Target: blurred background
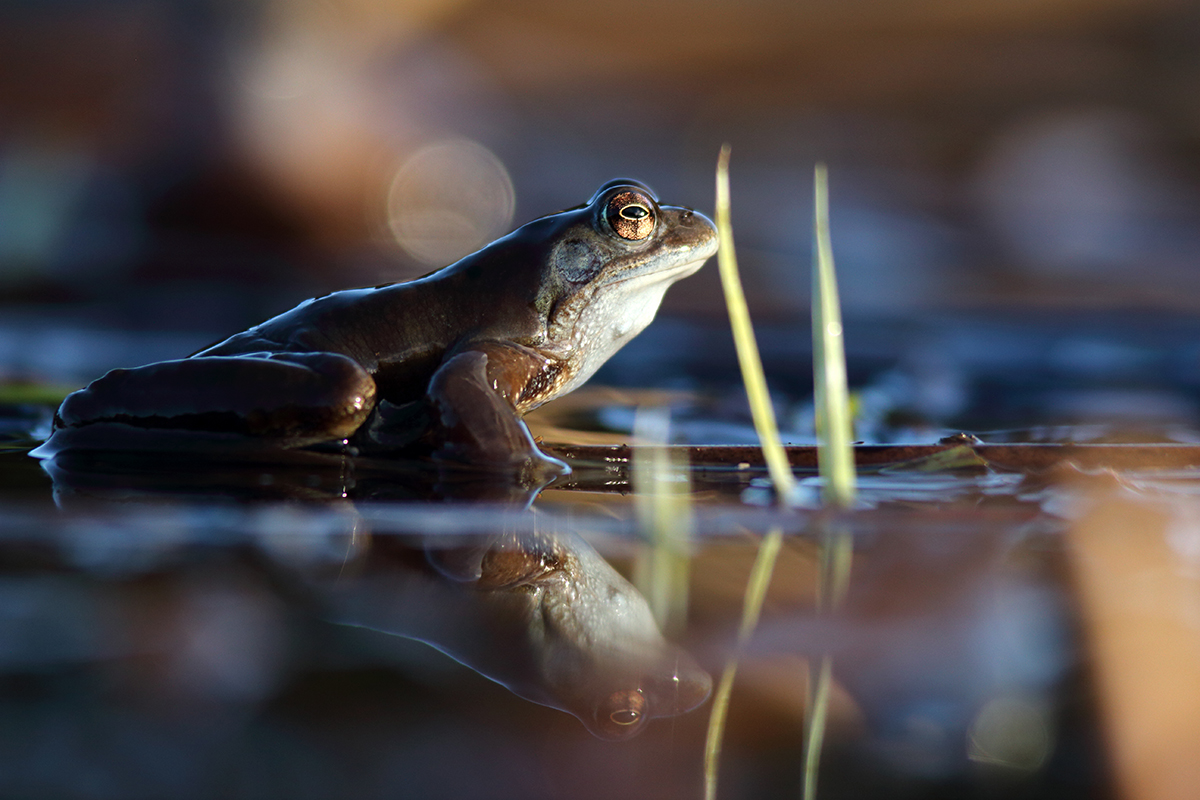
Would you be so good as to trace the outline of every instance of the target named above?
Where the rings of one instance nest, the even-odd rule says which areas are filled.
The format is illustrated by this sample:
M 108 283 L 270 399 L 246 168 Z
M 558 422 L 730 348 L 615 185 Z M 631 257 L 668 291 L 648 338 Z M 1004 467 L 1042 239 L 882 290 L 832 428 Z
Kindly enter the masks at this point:
M 10 335 L 46 319 L 104 328 L 191 332 L 164 350 L 234 332 L 317 292 L 411 277 L 450 262 L 528 219 L 585 201 L 604 180 L 623 175 L 649 182 L 666 201 L 710 211 L 716 150 L 731 142 L 735 230 L 755 319 L 802 320 L 807 302 L 812 167 L 820 159 L 830 164 L 835 248 L 848 313 L 871 316 L 993 305 L 1192 309 L 1200 280 L 1200 6 L 1177 0 L 874 0 L 728 3 L 614 0 L 605 4 L 444 0 L 177 0 L 167 3 L 132 0 L 7 1 L 0 9 L 0 314 Z M 666 311 L 722 315 L 715 269 L 673 288 Z M 2 362 L 10 372 L 49 359 L 50 332 L 36 339 L 9 336 Z
M 1200 36 L 1200 5 L 1179 0 L 688 0 L 573 2 L 435 0 L 0 0 L 0 388 L 27 380 L 74 388 L 109 368 L 181 356 L 322 292 L 414 277 L 451 262 L 529 219 L 583 202 L 606 180 L 624 175 L 650 183 L 665 201 L 711 211 L 717 149 L 730 142 L 738 256 L 773 388 L 796 402 L 779 417 L 797 442 L 810 422 L 807 343 L 812 173 L 816 161 L 830 165 L 833 236 L 859 413 L 861 438 L 928 442 L 947 432 L 1042 424 L 1033 440 L 1088 441 L 1087 421 L 1119 422 L 1131 441 L 1200 441 Z M 352 678 L 331 632 L 284 608 L 247 566 L 187 558 L 125 574 L 98 557 L 108 540 L 127 545 L 131 522 L 119 515 L 79 529 L 80 553 L 63 560 L 94 577 L 5 585 L 7 624 L 43 659 L 60 617 L 70 659 L 114 660 L 98 682 L 87 669 L 21 684 L 23 649 L 8 647 L 0 729 L 1 757 L 90 797 L 127 795 L 138 780 L 100 784 L 107 771 L 65 770 L 62 764 L 111 764 L 176 796 L 206 796 L 205 759 L 248 747 L 246 786 L 297 786 L 294 796 L 395 796 L 392 786 L 442 786 L 470 761 L 490 787 L 509 774 L 557 777 L 524 796 L 558 796 L 576 781 L 598 795 L 668 796 L 674 775 L 698 784 L 702 713 L 661 726 L 635 747 L 600 751 L 574 719 L 542 709 L 514 736 L 527 707 L 482 681 L 465 691 L 436 670 L 410 687 L 363 655 Z M 863 783 L 891 757 L 915 781 L 947 781 L 944 793 L 888 795 L 962 797 L 963 731 L 987 693 L 1014 675 L 1053 700 L 1063 744 L 1045 746 L 1044 794 L 1007 782 L 969 796 L 1082 797 L 1061 787 L 1085 785 L 1108 797 L 1091 694 L 1092 666 L 1075 632 L 1102 618 L 1117 578 L 1170 588 L 1169 575 L 1196 575 L 1196 509 L 1155 524 L 1155 535 L 1180 540 L 1187 560 L 1080 559 L 1079 592 L 1064 591 L 1062 543 L 1032 538 L 1026 515 L 985 526 L 967 514 L 924 551 L 928 521 L 897 547 L 855 556 L 868 625 L 845 646 L 867 654 L 845 671 L 860 707 L 894 724 L 841 772 Z M 753 441 L 713 266 L 671 289 L 660 322 L 612 362 L 620 383 L 693 388 L 698 375 L 723 387 L 695 412 L 693 442 Z M 1171 622 L 1159 630 L 1138 619 L 1118 632 L 1148 636 L 1122 673 L 1160 705 L 1128 692 L 1131 708 L 1185 712 L 1192 729 L 1173 735 L 1153 713 L 1145 717 L 1193 763 L 1195 650 L 1167 659 L 1196 630 L 1191 583 L 1175 605 L 1129 595 Z M 726 772 L 748 797 L 779 775 L 793 797 L 801 701 L 790 677 L 785 690 L 735 701 L 730 730 L 759 737 L 764 713 L 786 732 L 761 745 L 779 767 L 738 767 L 738 744 Z M 0 488 L 14 499 L 49 498 L 49 478 L 18 449 Z M 469 739 L 424 699 L 435 685 L 464 708 L 490 715 L 485 740 Z M 696 608 L 715 595 L 732 621 L 744 575 L 708 569 L 729 591 L 694 591 Z M 114 607 L 134 620 L 126 643 L 94 633 L 91 618 Z M 57 524 L 38 511 L 23 522 L 8 506 L 2 522 L 40 544 Z M 1054 496 L 1012 482 L 1021 503 L 1045 502 L 1054 537 L 1062 526 Z M 1117 539 L 1142 523 L 1109 511 L 1090 524 Z M 146 523 L 165 536 L 214 526 L 204 506 L 197 521 Z M 943 504 L 950 489 L 936 485 L 892 505 Z M 145 672 L 126 672 L 120 648 L 152 654 Z M 48 403 L 13 423 L 22 435 L 48 420 Z M 1009 501 L 985 484 L 958 508 Z M 1048 575 L 1056 595 L 1025 591 Z M 284 668 L 291 647 L 314 655 Z M 290 531 L 298 517 L 288 508 L 276 527 Z M 876 608 L 896 638 L 879 637 Z M 269 701 L 281 716 L 247 714 Z M 126 713 L 128 696 L 154 712 Z M 1083 524 L 1079 549 L 1097 547 Z M 356 713 L 372 722 L 345 733 Z M 957 757 L 948 768 L 923 756 Z

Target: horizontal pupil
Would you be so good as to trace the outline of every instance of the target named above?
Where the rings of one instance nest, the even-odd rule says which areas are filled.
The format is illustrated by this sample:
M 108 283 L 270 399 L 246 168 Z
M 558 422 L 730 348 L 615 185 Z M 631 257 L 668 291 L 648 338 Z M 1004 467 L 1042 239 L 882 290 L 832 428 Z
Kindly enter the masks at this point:
M 646 218 L 649 214 L 647 209 L 639 205 L 632 205 L 621 208 L 620 213 L 623 218 L 635 220 Z

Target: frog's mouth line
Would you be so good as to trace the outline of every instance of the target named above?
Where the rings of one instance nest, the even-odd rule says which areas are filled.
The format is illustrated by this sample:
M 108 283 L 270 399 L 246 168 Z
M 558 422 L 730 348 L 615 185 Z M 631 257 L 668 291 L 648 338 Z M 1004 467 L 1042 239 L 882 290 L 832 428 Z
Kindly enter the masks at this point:
M 677 279 L 676 276 L 683 276 L 698 270 L 712 256 L 705 257 L 688 261 L 678 265 L 663 267 L 659 269 L 642 272 L 637 272 L 637 266 L 630 269 L 633 274 L 626 274 L 608 283 L 609 287 L 617 286 L 631 281 L 644 280 L 649 283 L 670 279 Z

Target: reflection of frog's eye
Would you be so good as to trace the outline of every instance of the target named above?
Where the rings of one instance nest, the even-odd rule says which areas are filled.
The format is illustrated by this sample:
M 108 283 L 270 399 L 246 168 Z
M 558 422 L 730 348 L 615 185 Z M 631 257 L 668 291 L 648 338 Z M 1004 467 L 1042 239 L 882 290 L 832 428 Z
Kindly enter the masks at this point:
M 647 719 L 646 710 L 647 700 L 641 690 L 621 690 L 612 693 L 596 708 L 596 723 L 599 729 L 598 733 L 606 738 L 619 739 L 630 737 L 637 733 Z
M 641 714 L 637 711 L 633 709 L 623 709 L 612 712 L 609 716 L 610 721 L 620 726 L 628 726 L 634 724 L 641 718 Z
M 655 217 L 652 203 L 640 193 L 629 191 L 617 194 L 609 200 L 606 211 L 607 221 L 614 231 L 622 238 L 635 241 L 646 239 L 654 229 Z

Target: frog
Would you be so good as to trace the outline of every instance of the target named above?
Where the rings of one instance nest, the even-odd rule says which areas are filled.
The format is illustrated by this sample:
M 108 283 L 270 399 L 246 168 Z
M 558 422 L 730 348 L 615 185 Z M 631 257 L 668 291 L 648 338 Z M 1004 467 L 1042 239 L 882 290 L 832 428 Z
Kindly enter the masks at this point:
M 568 465 L 540 450 L 523 419 L 527 412 L 575 389 L 652 321 L 669 286 L 697 271 L 716 252 L 718 238 L 714 223 L 691 207 L 664 205 L 647 185 L 629 178 L 606 182 L 584 204 L 538 218 L 456 262 L 416 279 L 336 292 L 304 301 L 290 310 L 181 359 L 111 371 L 65 398 L 54 416 L 50 438 L 32 454 L 44 458 L 66 450 L 237 451 L 335 447 L 372 452 L 429 451 L 439 460 L 491 469 L 514 470 L 538 480 L 570 472 Z
M 360 536 L 343 558 L 329 561 L 326 571 L 298 575 L 319 600 L 329 622 L 423 642 L 527 700 L 572 714 L 597 738 L 621 742 L 639 735 L 652 719 L 682 715 L 700 706 L 711 694 L 712 678 L 687 651 L 663 637 L 646 598 L 576 531 L 558 527 L 553 517 L 539 517 L 537 529 L 479 536 L 463 531 L 450 536 Z

